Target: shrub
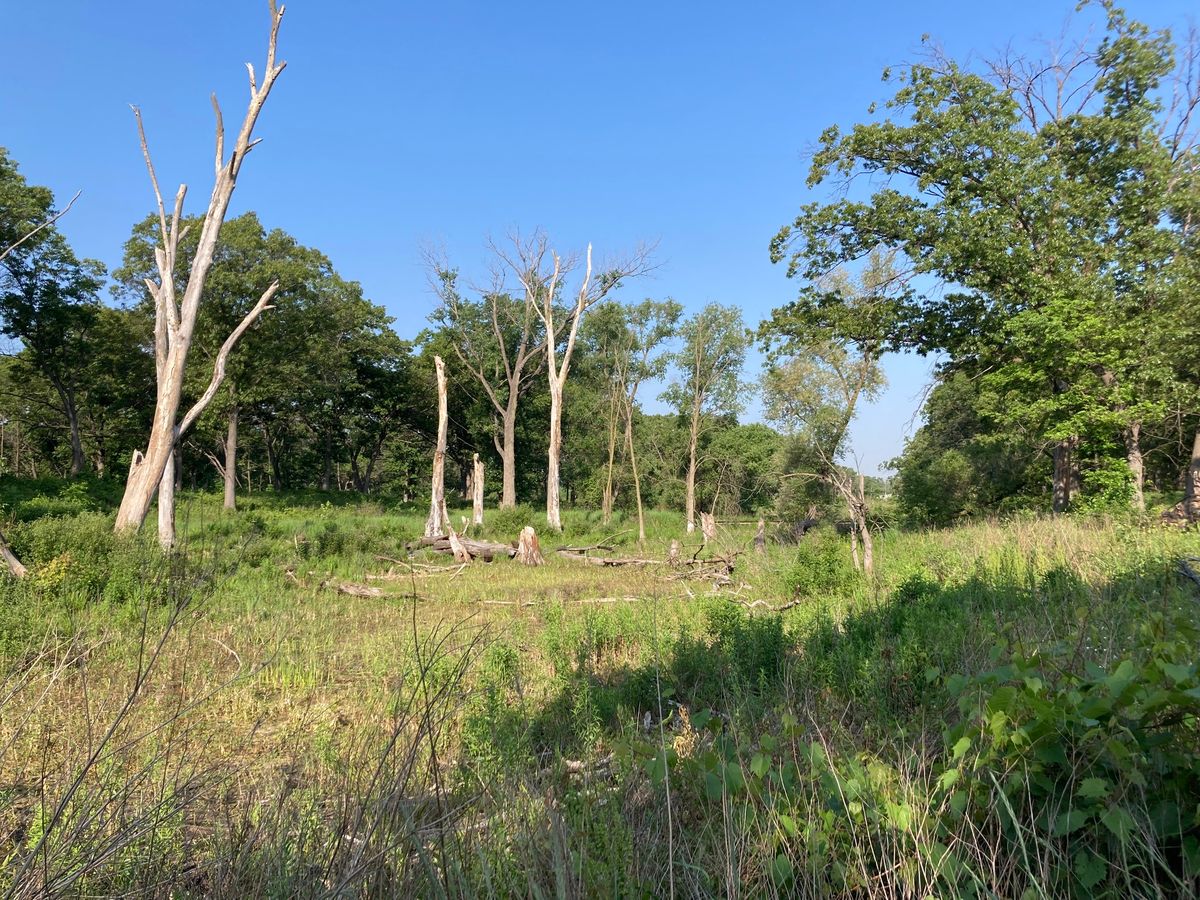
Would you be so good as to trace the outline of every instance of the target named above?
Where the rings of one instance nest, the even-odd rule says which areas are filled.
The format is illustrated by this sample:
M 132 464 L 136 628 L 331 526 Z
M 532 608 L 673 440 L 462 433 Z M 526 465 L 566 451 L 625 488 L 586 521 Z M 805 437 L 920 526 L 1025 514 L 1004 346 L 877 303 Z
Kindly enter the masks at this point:
M 783 579 L 785 587 L 792 596 L 805 596 L 842 590 L 853 583 L 855 574 L 847 547 L 830 532 L 817 532 L 806 537 L 798 546 L 794 560 L 785 573 Z
M 525 526 L 532 526 L 536 529 L 543 519 L 533 508 L 524 504 L 510 508 L 494 510 L 485 515 L 485 529 L 491 534 L 499 539 L 506 540 L 514 540 Z

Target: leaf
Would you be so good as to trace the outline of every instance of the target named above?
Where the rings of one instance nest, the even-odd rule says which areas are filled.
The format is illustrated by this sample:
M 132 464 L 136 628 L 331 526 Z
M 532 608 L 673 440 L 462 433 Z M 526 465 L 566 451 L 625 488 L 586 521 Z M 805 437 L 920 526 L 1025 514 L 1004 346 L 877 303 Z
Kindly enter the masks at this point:
M 1077 830 L 1085 824 L 1088 818 L 1086 810 L 1072 809 L 1060 815 L 1055 819 L 1051 830 L 1054 835 L 1061 836 L 1069 834 Z
M 947 790 L 954 786 L 959 781 L 961 774 L 958 769 L 948 769 L 939 777 L 939 785 L 943 790 Z
M 1136 669 L 1132 661 L 1126 659 L 1121 662 L 1113 673 L 1103 680 L 1114 697 L 1121 695 L 1125 690 L 1136 678 Z
M 1107 796 L 1110 790 L 1108 783 L 1104 778 L 1096 777 L 1090 777 L 1083 780 L 1077 792 L 1079 796 L 1090 799 L 1098 799 Z
M 778 819 L 782 829 L 788 837 L 796 837 L 798 833 L 798 825 L 793 817 L 785 814 L 779 814 Z
M 735 763 L 727 763 L 725 767 L 725 783 L 731 793 L 735 793 L 745 788 L 746 784 L 744 774 L 739 764 Z
M 1107 861 L 1093 852 L 1086 850 L 1081 850 L 1074 856 L 1074 872 L 1082 887 L 1086 890 L 1090 890 L 1103 881 L 1107 876 L 1108 865 Z
M 770 757 L 762 753 L 756 753 L 752 758 L 750 765 L 751 772 L 760 779 L 765 776 L 770 769 L 771 765 L 771 761 Z
M 1123 843 L 1127 841 L 1135 828 L 1136 824 L 1129 812 L 1119 805 L 1114 804 L 1109 806 L 1105 813 L 1101 817 L 1101 821 L 1116 838 Z
M 784 854 L 778 854 L 771 865 L 771 876 L 773 881 L 776 885 L 781 886 L 790 882 L 793 876 L 793 867 L 791 862 Z
M 972 743 L 970 738 L 964 736 L 955 743 L 952 753 L 952 759 L 956 761 L 960 759 L 967 753 L 970 748 Z

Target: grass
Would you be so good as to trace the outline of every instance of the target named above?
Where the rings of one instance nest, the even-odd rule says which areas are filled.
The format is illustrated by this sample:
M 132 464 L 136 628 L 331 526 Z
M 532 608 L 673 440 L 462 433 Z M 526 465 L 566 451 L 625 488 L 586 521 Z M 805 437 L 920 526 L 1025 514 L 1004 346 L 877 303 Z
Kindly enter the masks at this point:
M 304 497 L 251 496 L 232 517 L 209 495 L 188 496 L 180 509 L 181 552 L 164 559 L 147 538 L 115 541 L 102 496 L 19 520 L 7 532 L 34 578 L 0 583 L 3 686 L 0 690 L 0 882 L 11 896 L 135 893 L 160 896 L 597 896 L 1044 896 L 1180 896 L 1198 888 L 1196 587 L 1178 574 L 1178 559 L 1200 554 L 1198 535 L 1095 519 L 1025 519 L 924 533 L 887 531 L 878 536 L 875 580 L 854 574 L 843 539 L 829 532 L 751 552 L 752 526 L 723 529 L 717 548 L 740 551 L 731 587 L 676 580 L 668 567 L 598 568 L 547 554 L 547 565 L 531 570 L 506 560 L 441 571 L 409 566 L 403 544 L 421 532 L 423 510 Z M 663 557 L 672 538 L 697 551 L 678 514 L 651 513 L 645 548 L 624 532 L 611 539 L 620 555 Z M 568 510 L 563 543 L 592 544 L 632 524 Z M 509 541 L 533 511 L 493 514 L 483 536 Z M 339 594 L 342 582 L 379 587 L 379 597 Z M 411 562 L 442 566 L 447 559 L 416 555 Z

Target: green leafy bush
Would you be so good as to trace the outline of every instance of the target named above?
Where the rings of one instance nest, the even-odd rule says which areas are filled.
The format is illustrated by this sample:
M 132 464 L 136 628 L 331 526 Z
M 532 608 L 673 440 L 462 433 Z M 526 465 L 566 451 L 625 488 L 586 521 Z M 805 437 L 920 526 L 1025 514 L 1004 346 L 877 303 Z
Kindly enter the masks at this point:
M 783 576 L 784 587 L 793 596 L 808 596 L 841 590 L 851 584 L 855 575 L 848 548 L 831 532 L 819 532 L 807 535 L 797 548 L 794 560 Z

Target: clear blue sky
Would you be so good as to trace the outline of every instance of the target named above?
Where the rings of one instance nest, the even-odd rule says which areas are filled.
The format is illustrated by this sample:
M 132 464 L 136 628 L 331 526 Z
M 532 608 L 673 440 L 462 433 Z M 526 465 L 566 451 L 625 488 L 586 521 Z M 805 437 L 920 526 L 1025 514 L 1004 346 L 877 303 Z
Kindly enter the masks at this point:
M 658 239 L 660 267 L 651 278 L 625 287 L 624 298 L 672 295 L 691 310 L 711 300 L 739 305 L 752 326 L 797 290 L 767 258 L 767 240 L 811 196 L 805 187 L 805 152 L 826 125 L 863 119 L 869 102 L 887 97 L 880 70 L 913 57 L 927 32 L 957 55 L 1056 37 L 1073 9 L 1074 1 L 805 3 L 611 2 L 605 4 L 461 2 L 428 3 L 295 0 L 289 4 L 279 45 L 288 64 L 260 122 L 261 144 L 247 161 L 231 212 L 249 210 L 330 255 L 342 275 L 361 281 L 372 299 L 388 307 L 405 337 L 419 332 L 432 305 L 419 259 L 422 242 L 442 243 L 464 271 L 483 265 L 485 235 L 542 225 L 564 249 L 594 243 L 599 254 Z M 116 265 L 132 223 L 150 211 L 152 199 L 128 103 L 141 105 L 164 194 L 185 180 L 191 188 L 190 211 L 200 210 L 211 186 L 212 124 L 208 94 L 217 90 L 228 122 L 240 121 L 246 97 L 245 60 L 262 67 L 267 19 L 265 0 L 118 0 L 23 0 L 6 4 L 0 38 L 0 137 L 32 182 L 50 185 L 63 201 L 81 187 L 85 194 L 61 226 L 79 253 Z M 899 453 L 930 372 L 928 360 L 889 358 L 890 390 L 861 417 L 854 436 L 867 470 Z M 1127 6 L 1136 17 L 1180 30 L 1196 7 L 1187 0 L 1136 0 Z

